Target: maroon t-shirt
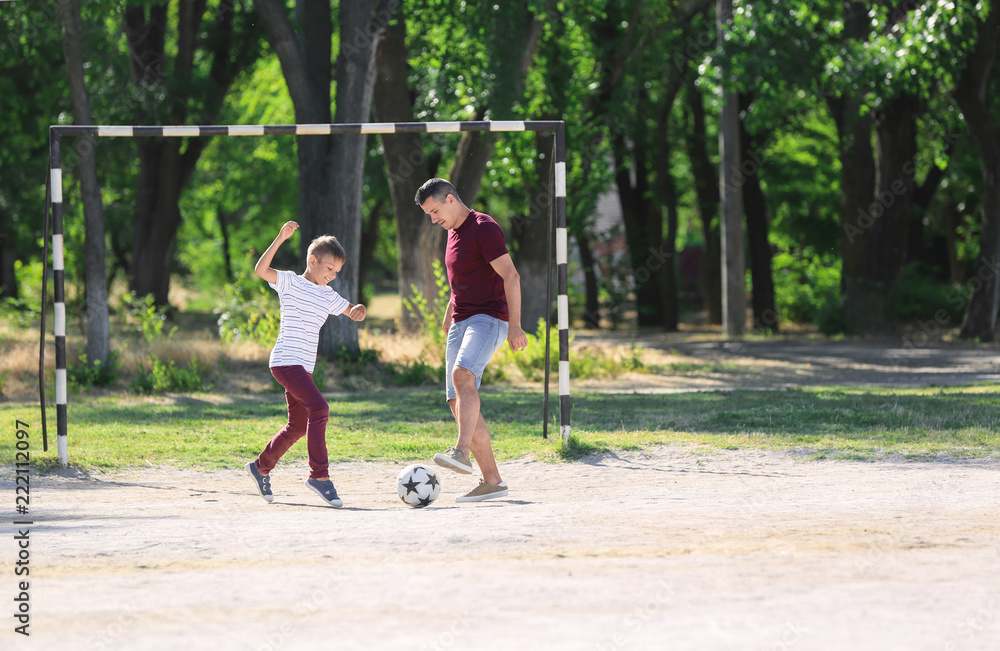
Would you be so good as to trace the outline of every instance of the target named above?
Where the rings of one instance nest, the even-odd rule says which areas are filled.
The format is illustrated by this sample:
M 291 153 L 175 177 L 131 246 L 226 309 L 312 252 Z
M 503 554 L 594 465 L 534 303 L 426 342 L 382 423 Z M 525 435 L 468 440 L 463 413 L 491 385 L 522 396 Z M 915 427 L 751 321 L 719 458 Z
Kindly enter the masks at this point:
M 477 314 L 486 314 L 504 321 L 509 319 L 503 279 L 489 263 L 508 253 L 501 227 L 488 215 L 473 210 L 459 228 L 449 230 L 445 258 L 448 280 L 452 291 L 453 319 L 458 322 Z

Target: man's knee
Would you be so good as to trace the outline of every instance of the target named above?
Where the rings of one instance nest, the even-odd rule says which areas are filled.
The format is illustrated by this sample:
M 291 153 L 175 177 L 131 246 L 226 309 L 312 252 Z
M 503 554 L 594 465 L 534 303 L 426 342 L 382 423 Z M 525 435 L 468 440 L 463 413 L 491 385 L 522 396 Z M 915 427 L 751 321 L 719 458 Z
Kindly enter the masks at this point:
M 475 376 L 473 372 L 463 367 L 456 366 L 452 372 L 452 377 L 453 383 L 456 388 L 462 388 L 475 387 Z

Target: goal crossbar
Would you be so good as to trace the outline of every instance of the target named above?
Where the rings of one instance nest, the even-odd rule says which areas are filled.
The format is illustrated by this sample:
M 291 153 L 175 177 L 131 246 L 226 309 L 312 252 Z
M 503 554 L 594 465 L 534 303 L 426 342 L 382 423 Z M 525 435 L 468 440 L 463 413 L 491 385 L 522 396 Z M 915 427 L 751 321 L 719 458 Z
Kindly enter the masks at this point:
M 559 338 L 559 362 L 560 434 L 565 441 L 570 435 L 568 272 L 568 235 L 566 219 L 566 157 L 564 121 L 472 121 L 265 125 L 184 125 L 162 126 L 96 125 L 90 126 L 50 125 L 49 150 L 50 157 L 44 240 L 48 245 L 50 220 L 51 228 L 55 354 L 55 398 L 58 458 L 61 465 L 68 465 L 68 406 L 63 212 L 63 173 L 61 159 L 61 136 L 115 137 L 175 137 L 362 134 L 487 132 L 554 132 L 554 182 L 550 188 L 550 235 L 555 237 L 555 273 L 557 289 L 557 315 Z M 39 366 L 39 385 L 44 441 L 47 449 L 45 412 L 44 361 L 47 294 L 47 274 L 43 272 L 41 336 Z M 546 341 L 543 427 L 547 429 L 549 361 L 549 306 L 546 311 Z M 546 295 L 551 296 L 553 258 L 550 254 Z M 47 273 L 48 255 L 46 251 L 43 264 Z

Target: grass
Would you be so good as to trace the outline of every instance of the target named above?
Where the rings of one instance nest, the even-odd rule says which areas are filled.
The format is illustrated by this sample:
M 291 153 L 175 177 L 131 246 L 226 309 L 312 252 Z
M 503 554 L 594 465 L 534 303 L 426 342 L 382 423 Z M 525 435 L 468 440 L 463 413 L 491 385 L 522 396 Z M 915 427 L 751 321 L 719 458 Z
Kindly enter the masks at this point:
M 869 460 L 889 457 L 915 459 L 1000 458 L 1000 383 L 948 388 L 875 388 L 837 387 L 647 395 L 576 394 L 573 398 L 573 436 L 567 445 L 558 440 L 558 426 L 549 427 L 551 440 L 541 439 L 540 393 L 506 387 L 484 390 L 483 403 L 498 459 L 574 460 L 593 453 L 640 449 L 661 444 L 701 446 L 705 451 L 748 448 L 784 451 L 810 458 Z M 69 454 L 72 465 L 85 469 L 110 469 L 162 465 L 203 468 L 235 468 L 256 455 L 286 418 L 281 394 L 264 394 L 259 398 L 237 398 L 215 393 L 146 398 L 105 396 L 70 406 Z M 327 440 L 331 461 L 360 460 L 400 462 L 425 459 L 454 441 L 454 423 L 438 388 L 342 394 L 332 398 Z M 0 462 L 14 461 L 14 424 L 17 419 L 30 424 L 32 461 L 43 471 L 56 465 L 54 412 L 48 413 L 50 450 L 42 453 L 38 405 L 3 402 L 0 415 L 10 431 L 0 438 Z M 304 441 L 288 452 L 287 460 L 305 459 Z

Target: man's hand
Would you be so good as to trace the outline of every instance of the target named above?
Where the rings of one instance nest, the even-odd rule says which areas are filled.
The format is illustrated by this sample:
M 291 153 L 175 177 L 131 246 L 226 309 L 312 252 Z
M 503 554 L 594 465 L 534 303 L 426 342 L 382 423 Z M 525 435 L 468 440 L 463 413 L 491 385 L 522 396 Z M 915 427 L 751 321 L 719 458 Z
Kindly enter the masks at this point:
M 366 315 L 366 308 L 363 304 L 358 304 L 352 306 L 347 313 L 347 316 L 354 321 L 359 322 L 365 319 Z
M 520 351 L 526 349 L 527 345 L 527 340 L 525 332 L 518 326 L 511 326 L 509 329 L 507 340 L 512 351 Z

